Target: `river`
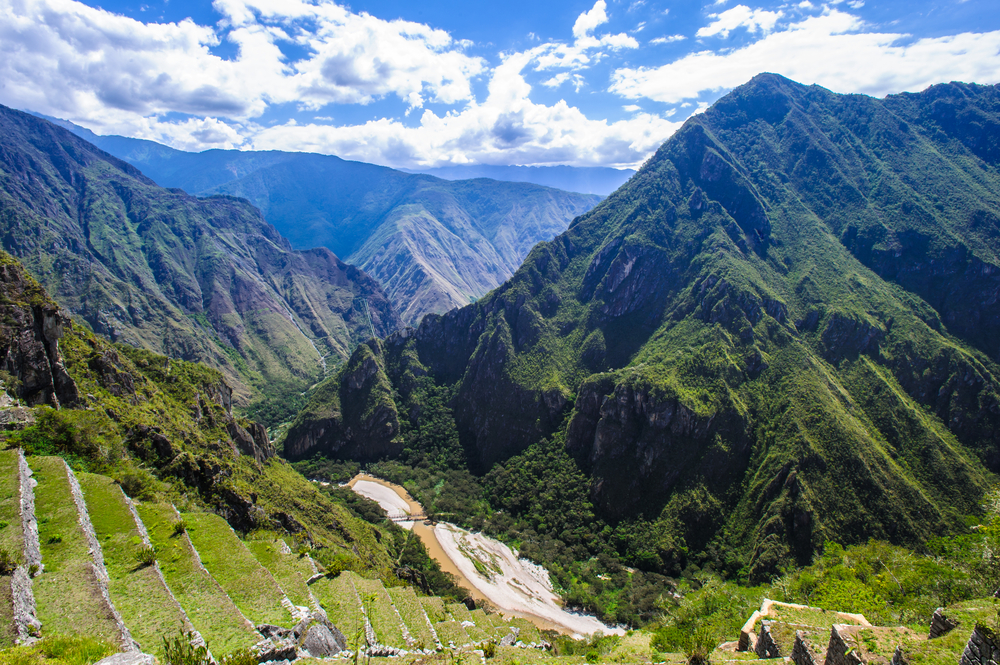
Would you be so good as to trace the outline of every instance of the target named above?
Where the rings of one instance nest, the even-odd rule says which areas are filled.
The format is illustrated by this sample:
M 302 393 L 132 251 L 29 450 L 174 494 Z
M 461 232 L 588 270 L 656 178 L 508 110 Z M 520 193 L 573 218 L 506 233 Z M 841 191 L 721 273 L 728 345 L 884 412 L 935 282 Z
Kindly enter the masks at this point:
M 470 532 L 452 524 L 440 522 L 433 525 L 421 520 L 406 520 L 408 516 L 423 516 L 423 507 L 400 486 L 365 474 L 358 474 L 348 484 L 354 491 L 379 503 L 392 519 L 418 536 L 442 570 L 455 576 L 458 584 L 468 590 L 477 601 L 486 601 L 502 613 L 529 619 L 540 628 L 581 636 L 597 632 L 622 634 L 623 630 L 606 626 L 593 616 L 566 611 L 561 605 L 559 596 L 554 593 L 548 573 L 539 566 L 521 558 L 505 544 L 477 533 Z

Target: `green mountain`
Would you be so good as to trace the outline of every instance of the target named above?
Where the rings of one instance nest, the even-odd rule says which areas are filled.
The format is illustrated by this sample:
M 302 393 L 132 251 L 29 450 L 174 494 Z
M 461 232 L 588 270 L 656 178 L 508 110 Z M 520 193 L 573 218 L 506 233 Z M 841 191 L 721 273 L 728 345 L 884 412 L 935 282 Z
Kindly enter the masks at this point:
M 148 141 L 115 136 L 99 136 L 69 123 L 63 123 L 98 146 L 137 167 L 162 186 L 178 188 L 201 196 L 223 194 L 246 198 L 261 210 L 265 218 L 298 250 L 323 246 L 378 279 L 405 322 L 416 325 L 425 313 L 441 313 L 476 300 L 511 276 L 537 242 L 550 239 L 566 229 L 572 219 L 594 207 L 601 196 L 572 193 L 526 182 L 502 182 L 484 178 L 454 182 L 320 154 L 271 151 L 235 151 L 213 150 L 197 153 L 179 151 Z M 617 177 L 616 186 L 629 176 L 615 171 L 611 176 L 601 173 L 594 178 Z
M 271 396 L 300 392 L 324 376 L 325 367 L 346 359 L 353 345 L 371 335 L 364 300 L 376 331 L 386 335 L 401 323 L 376 281 L 323 248 L 297 252 L 247 201 L 223 196 L 198 199 L 178 190 L 164 190 L 130 166 L 55 125 L 30 115 L 0 106 L 0 231 L 3 247 L 18 258 L 77 320 L 108 338 L 182 359 L 203 361 L 221 370 L 236 390 L 236 400 L 243 405 L 266 389 Z
M 318 389 L 283 441 L 286 457 L 415 458 L 431 444 L 428 432 L 450 432 L 472 471 L 485 474 L 486 499 L 501 497 L 481 514 L 498 525 L 522 518 L 533 523 L 518 536 L 523 547 L 548 541 L 572 542 L 595 521 L 584 501 L 608 527 L 593 535 L 644 570 L 675 574 L 694 564 L 765 579 L 787 564 L 806 564 L 827 539 L 850 544 L 874 538 L 913 544 L 962 527 L 1000 466 L 1000 352 L 994 335 L 1000 306 L 1000 89 L 953 83 L 881 100 L 803 86 L 777 76 L 761 74 L 686 123 L 631 180 L 554 240 L 537 245 L 513 277 L 481 301 L 358 349 L 336 377 Z M 537 466 L 568 454 L 573 467 L 555 488 Z M 572 492 L 575 473 L 585 480 L 584 496 L 571 516 L 558 493 Z M 505 492 L 534 492 L 531 502 Z

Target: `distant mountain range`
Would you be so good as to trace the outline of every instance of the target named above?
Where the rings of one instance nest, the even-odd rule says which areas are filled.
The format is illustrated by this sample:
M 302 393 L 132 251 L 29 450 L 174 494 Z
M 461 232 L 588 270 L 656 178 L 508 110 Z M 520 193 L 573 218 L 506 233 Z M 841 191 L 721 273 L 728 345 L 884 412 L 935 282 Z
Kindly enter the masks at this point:
M 223 194 L 248 198 L 296 249 L 326 246 L 351 265 L 357 265 L 381 282 L 405 322 L 416 324 L 425 313 L 441 313 L 476 300 L 515 272 L 533 245 L 561 233 L 573 219 L 599 203 L 601 196 L 568 192 L 536 184 L 483 179 L 456 182 L 318 154 L 306 153 L 208 150 L 200 153 L 183 152 L 149 141 L 116 136 L 101 136 L 68 122 L 54 120 L 86 140 L 133 165 L 163 187 L 177 188 L 199 196 Z M 536 174 L 546 181 L 597 185 L 609 192 L 613 182 L 626 179 L 628 174 L 609 169 L 576 169 L 554 166 L 551 171 L 513 167 L 513 175 Z
M 360 460 L 403 458 L 419 447 L 423 430 L 453 432 L 474 472 L 504 466 L 532 487 L 549 479 L 529 476 L 525 460 L 568 453 L 587 476 L 595 512 L 608 523 L 607 541 L 636 566 L 666 574 L 712 569 L 755 581 L 773 579 L 785 566 L 808 564 L 826 541 L 855 544 L 872 538 L 915 544 L 941 533 L 968 531 L 962 515 L 973 514 L 1000 465 L 1000 87 L 954 83 L 882 99 L 837 93 L 762 74 L 687 121 L 626 184 L 552 241 L 537 245 L 513 277 L 480 301 L 358 349 L 336 378 L 322 384 L 288 431 L 283 450 L 291 459 L 318 454 Z M 515 499 L 498 524 L 529 517 L 542 526 L 520 538 L 571 542 L 573 522 L 562 513 L 525 516 Z
M 414 170 L 400 169 L 409 173 L 422 173 L 449 180 L 456 180 L 486 178 L 503 181 L 532 183 L 569 191 L 601 195 L 606 196 L 617 189 L 635 174 L 635 170 L 600 167 L 542 166 L 463 165 Z
M 370 336 L 368 312 L 377 333 L 384 336 L 402 324 L 377 281 L 324 248 L 297 251 L 245 200 L 224 196 L 198 199 L 180 190 L 164 190 L 133 167 L 50 122 L 0 106 L 0 240 L 4 249 L 16 256 L 74 317 L 102 335 L 178 358 L 204 361 L 222 370 L 235 387 L 238 403 L 262 396 L 265 386 L 271 395 L 300 392 L 324 376 L 324 363 L 334 364 L 347 357 L 352 347 Z

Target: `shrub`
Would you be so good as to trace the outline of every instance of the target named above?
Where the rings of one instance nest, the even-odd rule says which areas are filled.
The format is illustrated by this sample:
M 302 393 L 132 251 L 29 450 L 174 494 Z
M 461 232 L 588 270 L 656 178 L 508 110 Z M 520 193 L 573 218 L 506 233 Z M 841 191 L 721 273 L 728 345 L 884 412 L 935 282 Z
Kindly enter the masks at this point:
M 257 665 L 258 661 L 257 658 L 249 648 L 241 648 L 227 654 L 222 657 L 219 661 L 219 665 Z
M 19 558 L 13 551 L 5 547 L 0 547 L 0 575 L 11 575 L 19 564 L 20 563 Z
M 179 519 L 173 523 L 173 536 L 179 536 L 183 535 L 186 531 L 187 526 L 186 523 L 183 519 Z
M 488 642 L 483 645 L 483 650 L 485 658 L 490 659 L 496 657 L 497 646 L 495 642 Z
M 47 540 L 47 544 L 57 544 L 62 542 L 63 538 L 62 534 L 57 533 L 50 536 Z
M 153 564 L 156 560 L 156 554 L 154 548 L 151 546 L 144 546 L 135 552 L 135 558 L 140 565 L 141 566 L 148 566 Z
M 194 638 L 193 632 L 181 630 L 179 634 L 172 638 L 163 637 L 164 649 L 164 665 L 213 665 L 207 646 L 194 646 L 192 642 Z

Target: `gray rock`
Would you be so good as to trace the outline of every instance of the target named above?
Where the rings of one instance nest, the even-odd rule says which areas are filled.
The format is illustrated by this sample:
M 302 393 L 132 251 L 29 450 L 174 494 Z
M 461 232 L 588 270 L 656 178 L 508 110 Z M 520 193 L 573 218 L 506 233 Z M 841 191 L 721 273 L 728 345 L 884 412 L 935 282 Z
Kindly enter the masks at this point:
M 96 665 L 154 665 L 156 661 L 154 656 L 137 651 L 129 651 L 111 655 L 97 662 Z
M 928 639 L 933 639 L 942 636 L 957 627 L 958 622 L 945 616 L 942 611 L 943 608 L 939 608 L 933 613 L 929 630 Z
M 251 650 L 256 656 L 259 663 L 279 661 L 290 661 L 297 659 L 297 646 L 295 642 L 291 640 L 285 640 L 277 641 L 268 639 L 256 644 Z
M 284 640 L 294 633 L 292 630 L 278 626 L 267 624 L 261 624 L 256 626 L 257 631 L 266 638 L 273 640 Z
M 305 633 L 300 637 L 299 646 L 303 649 L 309 652 L 312 657 L 317 658 L 329 657 L 337 654 L 343 650 L 344 644 L 338 641 L 336 636 L 327 626 L 320 623 L 315 623 L 309 627 Z

